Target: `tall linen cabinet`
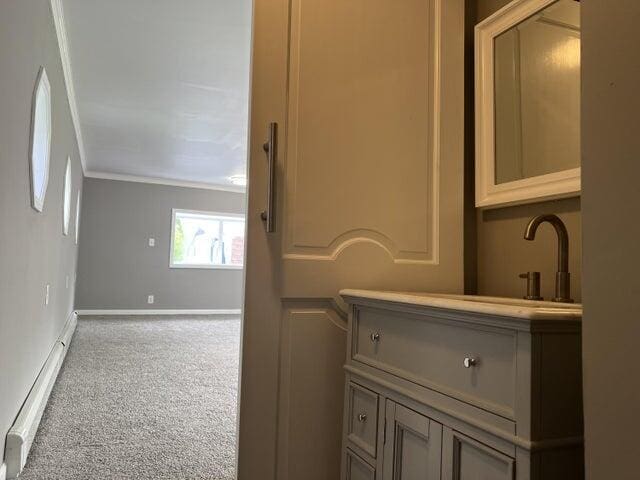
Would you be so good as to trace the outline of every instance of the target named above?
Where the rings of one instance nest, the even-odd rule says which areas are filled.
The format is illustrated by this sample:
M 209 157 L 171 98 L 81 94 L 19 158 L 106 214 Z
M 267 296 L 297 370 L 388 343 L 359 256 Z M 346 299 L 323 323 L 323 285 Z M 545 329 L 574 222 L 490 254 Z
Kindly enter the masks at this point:
M 343 404 L 343 367 L 346 357 L 347 307 L 337 292 L 344 288 L 462 292 L 463 283 L 464 0 L 254 0 L 246 283 L 243 333 L 238 474 L 240 479 L 317 480 L 337 479 L 340 475 Z

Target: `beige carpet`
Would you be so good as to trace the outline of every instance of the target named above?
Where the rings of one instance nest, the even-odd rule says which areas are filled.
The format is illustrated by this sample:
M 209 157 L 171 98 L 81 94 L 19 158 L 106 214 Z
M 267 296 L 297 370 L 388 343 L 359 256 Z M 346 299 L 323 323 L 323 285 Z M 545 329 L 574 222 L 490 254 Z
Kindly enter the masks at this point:
M 130 318 L 80 319 L 70 348 L 47 406 L 21 480 L 114 479 L 235 479 L 236 406 L 239 354 L 240 322 L 238 318 L 168 319 Z

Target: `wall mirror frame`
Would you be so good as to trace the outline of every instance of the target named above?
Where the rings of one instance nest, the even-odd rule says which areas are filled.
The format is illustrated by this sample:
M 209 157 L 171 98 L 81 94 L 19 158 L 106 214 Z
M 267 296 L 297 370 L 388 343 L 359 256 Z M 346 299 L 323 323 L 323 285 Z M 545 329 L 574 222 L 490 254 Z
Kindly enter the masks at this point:
M 65 169 L 63 189 L 63 233 L 66 237 L 69 233 L 69 228 L 71 216 L 71 203 L 72 185 L 72 181 L 71 160 L 68 156 Z
M 492 208 L 567 197 L 579 196 L 581 188 L 581 170 L 579 164 L 579 131 L 578 129 L 577 147 L 578 167 L 518 178 L 498 183 L 496 171 L 497 150 L 496 131 L 496 99 L 496 38 L 557 3 L 560 0 L 515 0 L 475 27 L 475 108 L 476 156 L 475 165 L 476 207 Z M 579 111 L 579 84 L 577 94 Z M 579 130 L 579 117 L 577 123 Z M 521 131 L 520 138 L 524 135 Z
M 31 192 L 31 205 L 38 213 L 43 211 L 49 176 L 51 148 L 52 122 L 51 87 L 45 68 L 41 67 L 38 74 L 32 100 L 30 147 L 29 157 Z
M 78 245 L 79 243 L 79 237 L 80 219 L 81 197 L 81 193 L 82 192 L 78 191 L 76 199 L 75 222 L 75 244 Z

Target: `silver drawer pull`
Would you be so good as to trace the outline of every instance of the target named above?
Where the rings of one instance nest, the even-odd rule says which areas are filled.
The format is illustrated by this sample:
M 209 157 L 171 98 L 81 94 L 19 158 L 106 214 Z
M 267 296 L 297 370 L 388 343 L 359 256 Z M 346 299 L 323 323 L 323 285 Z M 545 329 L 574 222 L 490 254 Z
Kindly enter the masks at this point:
M 366 422 L 367 416 L 365 413 L 362 413 L 358 415 L 358 421 L 363 423 Z
M 470 368 L 477 365 L 477 363 L 478 363 L 476 359 L 472 357 L 465 357 L 463 364 L 465 368 Z
M 372 342 L 377 342 L 380 340 L 380 336 L 379 332 L 375 332 L 370 334 L 370 338 Z

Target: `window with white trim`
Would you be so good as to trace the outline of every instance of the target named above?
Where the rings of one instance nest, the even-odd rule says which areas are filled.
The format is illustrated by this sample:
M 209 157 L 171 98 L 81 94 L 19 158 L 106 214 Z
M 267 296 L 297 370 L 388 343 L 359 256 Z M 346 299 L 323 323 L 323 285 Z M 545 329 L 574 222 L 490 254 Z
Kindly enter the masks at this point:
M 245 216 L 240 214 L 231 214 L 173 209 L 172 214 L 172 219 L 170 267 L 175 268 L 242 268 L 244 261 Z

